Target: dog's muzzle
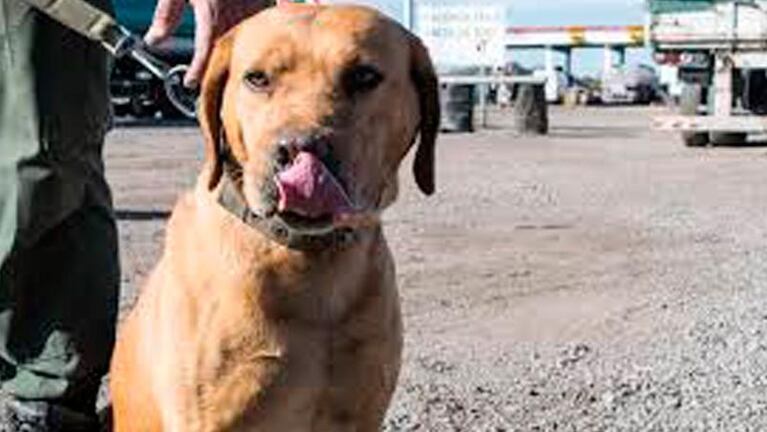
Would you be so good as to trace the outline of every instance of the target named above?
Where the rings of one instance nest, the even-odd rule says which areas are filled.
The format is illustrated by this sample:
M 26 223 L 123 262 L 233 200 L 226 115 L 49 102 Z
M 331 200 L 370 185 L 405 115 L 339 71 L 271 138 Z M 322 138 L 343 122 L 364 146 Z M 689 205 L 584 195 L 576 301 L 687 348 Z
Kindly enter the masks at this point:
M 224 144 L 221 155 L 225 167 L 219 192 L 218 201 L 221 206 L 242 221 L 278 243 L 290 248 L 308 251 L 335 248 L 352 242 L 357 238 L 355 229 L 336 226 L 335 222 L 355 213 L 355 207 L 337 176 L 338 164 L 333 157 L 327 135 L 314 134 L 284 136 L 278 142 L 274 158 L 274 176 L 268 181 L 262 194 L 267 202 L 266 207 L 274 210 L 261 214 L 251 208 L 237 184 L 235 173 L 242 173 L 242 168 Z
M 275 158 L 276 172 L 272 180 L 276 186 L 277 194 L 277 212 L 284 215 L 289 214 L 309 221 L 334 220 L 355 211 L 355 207 L 339 177 L 340 165 L 334 157 L 332 149 L 330 133 L 320 132 L 299 134 L 286 134 L 278 140 Z

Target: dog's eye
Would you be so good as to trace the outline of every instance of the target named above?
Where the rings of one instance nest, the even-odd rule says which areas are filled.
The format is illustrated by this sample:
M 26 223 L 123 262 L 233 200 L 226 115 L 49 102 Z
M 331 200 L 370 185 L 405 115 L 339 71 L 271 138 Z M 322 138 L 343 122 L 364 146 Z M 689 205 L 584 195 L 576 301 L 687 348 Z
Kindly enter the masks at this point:
M 359 65 L 350 69 L 346 74 L 344 78 L 344 83 L 347 90 L 351 93 L 355 93 L 369 91 L 377 87 L 382 82 L 384 77 L 377 69 L 372 66 L 366 65 Z
M 251 71 L 246 74 L 244 78 L 245 83 L 253 90 L 261 92 L 267 90 L 271 85 L 271 78 L 263 71 L 256 71 Z

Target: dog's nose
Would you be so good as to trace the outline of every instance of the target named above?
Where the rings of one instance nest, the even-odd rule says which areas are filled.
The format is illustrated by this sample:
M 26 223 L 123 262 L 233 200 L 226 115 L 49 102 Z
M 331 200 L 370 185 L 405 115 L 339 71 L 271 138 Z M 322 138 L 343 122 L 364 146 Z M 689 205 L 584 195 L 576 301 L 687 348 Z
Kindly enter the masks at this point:
M 278 139 L 275 158 L 278 166 L 286 166 L 292 161 L 299 152 L 306 152 L 311 153 L 321 159 L 327 155 L 329 151 L 329 134 L 322 132 L 313 132 L 309 133 L 299 133 L 285 134 Z

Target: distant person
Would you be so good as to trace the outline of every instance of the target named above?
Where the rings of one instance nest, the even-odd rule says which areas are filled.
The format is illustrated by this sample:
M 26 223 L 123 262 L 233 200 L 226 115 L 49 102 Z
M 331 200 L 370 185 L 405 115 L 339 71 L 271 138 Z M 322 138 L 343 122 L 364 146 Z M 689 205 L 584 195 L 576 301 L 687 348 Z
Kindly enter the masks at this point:
M 102 376 L 106 373 L 114 341 L 120 279 L 116 227 L 109 188 L 105 180 L 102 147 L 110 123 L 107 54 L 103 48 L 43 16 L 23 0 L 0 0 L 0 263 L 0 432 L 77 431 L 98 431 L 95 403 Z M 195 52 L 186 83 L 193 86 L 201 79 L 214 39 L 243 18 L 271 3 L 267 0 L 192 0 L 196 21 Z M 146 41 L 156 44 L 169 36 L 180 22 L 185 0 L 160 0 Z M 110 0 L 89 0 L 93 5 L 111 12 Z

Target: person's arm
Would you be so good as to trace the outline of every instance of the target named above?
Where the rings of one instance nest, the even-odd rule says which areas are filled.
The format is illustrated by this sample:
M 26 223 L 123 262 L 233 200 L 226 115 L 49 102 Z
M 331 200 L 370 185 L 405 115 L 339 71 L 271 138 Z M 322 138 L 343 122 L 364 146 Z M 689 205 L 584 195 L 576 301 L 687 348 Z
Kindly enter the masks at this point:
M 274 0 L 189 0 L 194 11 L 195 23 L 195 49 L 193 58 L 185 78 L 185 85 L 189 87 L 196 87 L 203 75 L 211 50 L 216 38 L 243 19 L 273 4 Z M 145 36 L 145 41 L 150 45 L 155 45 L 170 37 L 180 23 L 185 5 L 187 0 L 158 0 L 152 24 Z

